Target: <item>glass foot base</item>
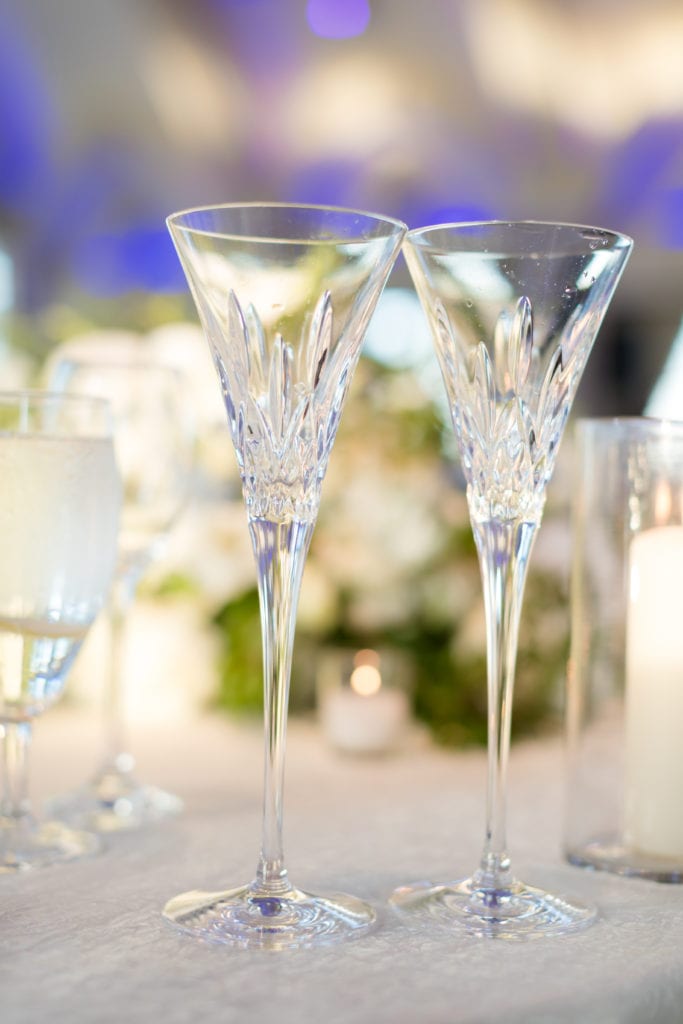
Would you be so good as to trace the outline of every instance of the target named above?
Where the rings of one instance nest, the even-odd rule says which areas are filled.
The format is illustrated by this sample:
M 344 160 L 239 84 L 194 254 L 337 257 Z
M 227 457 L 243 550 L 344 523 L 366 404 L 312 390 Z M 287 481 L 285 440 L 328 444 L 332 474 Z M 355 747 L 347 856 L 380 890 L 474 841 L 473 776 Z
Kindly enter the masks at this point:
M 519 882 L 512 882 L 508 887 L 499 889 L 483 888 L 471 879 L 440 885 L 427 882 L 420 882 L 395 890 L 389 902 L 400 912 L 421 917 L 430 922 L 454 928 L 461 927 L 469 933 L 478 936 L 511 940 L 525 940 L 569 933 L 586 928 L 596 920 L 597 912 L 594 907 L 571 901 Z
M 87 856 L 97 853 L 101 848 L 101 842 L 97 836 L 89 832 L 72 829 L 58 821 L 49 821 L 37 823 L 33 821 L 16 823 L 0 817 L 0 874 L 21 872 Z
M 154 786 L 141 784 L 128 774 L 111 771 L 98 776 L 93 782 L 75 793 L 52 801 L 49 806 L 51 814 L 70 823 L 102 833 L 109 833 L 136 829 L 178 814 L 184 809 L 181 798 Z
M 611 872 L 619 875 L 638 877 L 664 883 L 683 884 L 683 857 L 673 858 L 644 853 L 630 848 L 619 836 L 614 835 L 593 838 L 582 845 L 577 845 L 566 850 L 567 861 L 576 866 Z
M 211 942 L 230 944 L 237 947 L 275 950 L 305 948 L 337 943 L 366 934 L 376 922 L 376 914 L 370 906 L 357 898 L 342 894 L 327 897 L 315 896 L 292 888 L 282 897 L 260 895 L 253 884 L 219 893 L 189 892 L 169 900 L 163 911 L 164 917 L 182 931 Z

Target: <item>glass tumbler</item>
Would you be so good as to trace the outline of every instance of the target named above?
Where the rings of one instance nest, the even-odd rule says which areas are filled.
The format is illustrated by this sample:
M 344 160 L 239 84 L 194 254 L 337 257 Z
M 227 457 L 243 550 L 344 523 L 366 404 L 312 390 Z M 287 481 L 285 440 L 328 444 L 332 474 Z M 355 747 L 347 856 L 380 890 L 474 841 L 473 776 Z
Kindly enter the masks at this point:
M 572 864 L 670 882 L 683 881 L 683 590 L 683 423 L 643 418 L 584 420 L 578 422 L 573 516 L 572 629 L 566 716 L 568 760 L 565 854 Z

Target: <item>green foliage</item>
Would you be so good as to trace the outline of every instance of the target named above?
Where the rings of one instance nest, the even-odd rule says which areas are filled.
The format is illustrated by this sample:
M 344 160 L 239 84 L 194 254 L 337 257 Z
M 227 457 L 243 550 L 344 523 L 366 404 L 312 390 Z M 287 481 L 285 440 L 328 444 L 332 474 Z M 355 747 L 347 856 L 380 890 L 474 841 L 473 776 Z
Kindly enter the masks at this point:
M 194 597 L 199 595 L 199 587 L 196 581 L 185 573 L 174 571 L 165 574 L 161 579 L 154 581 L 151 585 L 143 580 L 138 589 L 139 594 L 149 597 L 163 599 L 181 597 Z
M 458 623 L 451 630 L 429 631 L 428 627 L 417 631 L 420 637 L 415 654 L 419 666 L 414 695 L 414 707 L 417 717 L 426 723 L 437 741 L 448 746 L 485 745 L 487 740 L 487 668 L 485 651 L 464 653 L 458 645 Z M 562 588 L 553 575 L 530 568 L 522 614 L 513 706 L 512 737 L 516 739 L 549 727 L 557 717 L 557 697 L 568 654 L 568 633 L 559 620 L 565 604 Z
M 220 685 L 218 704 L 230 710 L 252 712 L 261 710 L 263 701 L 262 662 L 258 594 L 254 587 L 223 606 L 214 617 L 214 623 L 221 630 L 222 644 L 219 663 Z

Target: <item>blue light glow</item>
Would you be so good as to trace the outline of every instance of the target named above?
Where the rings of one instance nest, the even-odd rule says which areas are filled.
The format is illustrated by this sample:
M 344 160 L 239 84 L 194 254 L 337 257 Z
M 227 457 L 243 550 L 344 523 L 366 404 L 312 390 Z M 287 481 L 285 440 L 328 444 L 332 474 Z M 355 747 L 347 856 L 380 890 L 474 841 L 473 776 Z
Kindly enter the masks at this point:
M 683 188 L 672 188 L 661 193 L 659 199 L 658 236 L 658 240 L 669 249 L 683 250 Z
M 41 73 L 36 56 L 28 42 L 7 14 L 3 13 L 0 23 L 0 149 L 0 205 L 7 205 L 15 209 L 30 209 L 43 199 L 50 186 L 54 116 L 49 89 Z
M 497 214 L 490 207 L 474 202 L 431 203 L 427 201 L 422 202 L 418 200 L 412 202 L 410 211 L 403 210 L 403 214 L 411 228 L 424 227 L 441 224 L 454 223 L 471 223 L 496 219 Z
M 307 7 L 307 19 L 310 27 L 314 34 L 324 38 L 337 39 L 345 39 L 361 35 L 366 29 L 370 20 L 370 9 L 368 0 L 308 0 Z
M 136 290 L 146 290 L 154 292 L 179 292 L 185 289 L 184 279 L 172 243 L 164 226 L 142 226 L 133 227 L 123 234 L 102 233 L 83 239 L 74 256 L 74 275 L 79 284 L 85 291 L 100 297 L 112 297 Z
M 678 118 L 646 123 L 621 145 L 614 148 L 606 163 L 602 193 L 597 199 L 603 215 L 613 220 L 646 216 L 661 187 L 660 183 L 665 180 L 680 159 L 683 146 L 683 125 Z

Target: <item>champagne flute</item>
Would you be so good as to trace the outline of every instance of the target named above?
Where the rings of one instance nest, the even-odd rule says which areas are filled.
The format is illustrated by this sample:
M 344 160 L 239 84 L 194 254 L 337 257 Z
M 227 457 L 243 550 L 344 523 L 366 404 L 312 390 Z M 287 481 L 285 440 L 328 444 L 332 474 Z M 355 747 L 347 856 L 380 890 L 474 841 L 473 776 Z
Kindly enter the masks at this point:
M 289 881 L 282 848 L 282 808 L 287 707 L 297 602 L 305 560 L 317 516 L 322 482 L 367 325 L 399 250 L 405 227 L 400 222 L 360 212 L 322 207 L 256 203 L 190 210 L 170 217 L 168 224 L 200 315 L 218 373 L 241 477 L 258 578 L 264 663 L 265 772 L 262 845 L 255 878 L 246 885 L 215 893 L 191 892 L 174 898 L 165 906 L 164 916 L 183 930 L 208 939 L 245 947 L 274 949 L 315 946 L 364 933 L 375 922 L 374 910 L 359 899 L 346 895 L 316 896 L 297 889 Z
M 124 489 L 117 568 L 107 609 L 109 652 L 104 710 L 105 749 L 102 760 L 93 778 L 75 794 L 63 796 L 53 804 L 55 812 L 67 819 L 85 822 L 96 831 L 111 832 L 135 828 L 181 811 L 181 798 L 158 787 L 139 781 L 135 774 L 135 761 L 126 742 L 124 659 L 127 621 L 139 581 L 153 560 L 161 556 L 167 537 L 187 500 L 193 456 L 194 434 L 186 400 L 183 374 L 151 357 L 143 342 L 128 336 L 99 340 L 87 337 L 62 344 L 47 363 L 50 387 L 72 393 L 100 395 L 109 401 L 114 415 L 114 443 Z
M 4 483 L 0 495 L 0 731 L 4 769 L 4 790 L 0 807 L 0 872 L 14 872 L 94 852 L 99 844 L 96 836 L 69 828 L 59 821 L 39 822 L 32 816 L 28 795 L 28 759 L 33 721 L 61 696 L 67 674 L 88 630 L 105 601 L 115 564 L 121 492 L 111 434 L 111 418 L 105 401 L 36 392 L 0 393 L 0 475 Z
M 592 923 L 594 909 L 518 881 L 512 874 L 506 839 L 506 784 L 517 639 L 527 565 L 544 506 L 546 490 L 569 411 L 598 330 L 632 248 L 630 238 L 597 228 L 534 222 L 491 222 L 487 223 L 439 225 L 408 233 L 405 256 L 430 324 L 446 388 L 466 482 L 469 511 L 481 569 L 487 628 L 488 705 L 488 776 L 485 844 L 479 867 L 471 878 L 442 884 L 424 883 L 399 888 L 392 899 L 397 908 L 451 926 L 457 922 L 476 934 L 506 939 L 529 938 L 572 931 Z

